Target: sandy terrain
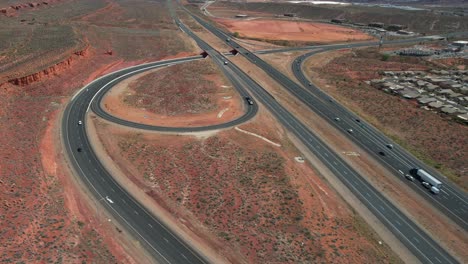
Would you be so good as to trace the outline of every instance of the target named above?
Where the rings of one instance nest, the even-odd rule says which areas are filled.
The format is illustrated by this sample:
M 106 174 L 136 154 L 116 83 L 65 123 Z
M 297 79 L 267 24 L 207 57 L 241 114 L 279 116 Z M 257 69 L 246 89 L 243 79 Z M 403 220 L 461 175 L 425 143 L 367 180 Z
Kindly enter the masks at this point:
M 267 62 L 272 65 L 275 65 L 276 69 L 287 75 L 290 79 L 295 80 L 295 77 L 292 71 L 292 70 L 291 66 L 294 60 L 299 56 L 312 51 L 313 50 L 308 50 L 306 51 L 286 52 L 267 54 L 259 54 L 258 56 L 263 60 Z
M 365 263 L 398 261 L 387 247 L 378 246 L 375 235 L 363 222 L 317 174 L 308 164 L 297 163 L 294 158 L 298 153 L 288 140 L 283 129 L 267 114 L 262 112 L 254 121 L 241 126 L 242 130 L 264 137 L 269 141 L 232 129 L 200 137 L 137 133 L 117 126 L 105 125 L 96 120 L 98 134 L 108 154 L 137 186 L 171 214 L 179 217 L 178 225 L 193 227 L 192 231 L 199 237 L 206 237 L 207 244 L 236 264 L 243 259 L 250 263 L 267 262 L 340 262 L 347 261 Z
M 225 26 L 232 32 L 238 32 L 241 37 L 268 40 L 278 40 L 306 42 L 323 43 L 369 40 L 373 38 L 362 32 L 352 29 L 329 24 L 281 20 L 248 20 L 215 19 L 215 21 Z

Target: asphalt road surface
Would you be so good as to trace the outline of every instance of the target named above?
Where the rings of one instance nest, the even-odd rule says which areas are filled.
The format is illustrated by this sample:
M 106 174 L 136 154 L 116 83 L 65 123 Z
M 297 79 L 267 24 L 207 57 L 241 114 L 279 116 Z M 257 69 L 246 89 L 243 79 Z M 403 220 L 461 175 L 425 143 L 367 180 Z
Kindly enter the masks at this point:
M 116 183 L 97 158 L 86 136 L 86 124 L 80 126 L 77 121 L 84 121 L 86 113 L 91 108 L 91 103 L 98 95 L 99 90 L 104 91 L 104 87 L 115 79 L 125 74 L 129 77 L 131 73 L 145 68 L 158 67 L 195 59 L 193 58 L 181 59 L 152 63 L 129 68 L 102 77 L 85 87 L 74 97 L 65 110 L 62 126 L 63 139 L 71 164 L 95 197 L 117 219 L 146 247 L 156 260 L 162 263 L 207 263 L 204 258 L 175 236 L 162 224 L 133 199 L 129 194 Z M 225 72 L 233 81 L 249 89 L 262 104 L 270 110 L 283 125 L 288 129 L 338 177 L 410 250 L 424 263 L 457 263 L 454 259 L 379 193 L 372 188 L 366 181 L 344 162 L 307 128 L 285 109 L 269 94 L 246 74 L 236 66 L 229 62 L 227 58 L 210 47 L 184 26 L 180 21 L 176 20 L 181 29 L 195 39 L 200 47 L 206 51 L 218 65 L 225 68 Z M 138 124 L 128 121 L 125 125 L 135 126 Z M 113 120 L 119 122 L 123 120 Z
M 308 53 L 297 58 L 292 65 L 292 70 L 296 77 L 303 85 L 306 91 L 300 93 L 303 98 L 307 98 L 308 104 L 326 120 L 349 137 L 354 142 L 364 149 L 372 156 L 383 164 L 392 172 L 394 176 L 403 181 L 423 197 L 464 229 L 468 230 L 468 198 L 466 193 L 446 179 L 446 177 L 419 160 L 371 125 L 340 104 L 309 81 L 302 70 L 302 62 L 309 57 L 321 52 L 328 51 L 329 48 L 321 50 Z M 407 180 L 403 174 L 409 174 L 412 168 L 421 168 L 429 172 L 443 183 L 443 187 L 438 195 L 434 195 L 417 180 L 413 182 Z M 353 134 L 347 133 L 347 129 L 353 129 Z M 392 144 L 394 148 L 390 149 L 385 145 Z M 385 153 L 384 157 L 379 152 Z M 341 119 L 336 122 L 336 118 Z M 316 102 L 320 99 L 320 103 Z
M 78 125 L 79 121 L 84 121 L 93 98 L 102 87 L 123 75 L 143 69 L 148 69 L 199 59 L 199 57 L 188 58 L 157 62 L 133 67 L 121 70 L 104 76 L 87 85 L 75 95 L 67 106 L 65 110 L 62 122 L 62 136 L 66 152 L 73 168 L 96 199 L 100 203 L 143 245 L 158 263 L 208 263 L 204 258 L 176 236 L 162 223 L 151 214 L 114 180 L 112 176 L 104 167 L 97 157 L 87 137 L 86 130 L 86 124 Z
M 313 153 L 328 167 L 371 212 L 423 263 L 456 263 L 458 262 L 404 214 L 374 188 L 361 176 L 326 145 L 319 138 L 300 122 L 283 107 L 269 94 L 246 74 L 230 62 L 229 67 L 235 71 L 250 88 L 256 99 L 260 102 Z M 191 14 L 194 19 L 211 32 L 223 40 L 229 45 L 237 50 L 255 64 L 261 68 L 276 80 L 289 89 L 304 91 L 304 89 L 298 85 L 243 47 L 231 39 L 231 36 L 223 32 L 195 15 Z

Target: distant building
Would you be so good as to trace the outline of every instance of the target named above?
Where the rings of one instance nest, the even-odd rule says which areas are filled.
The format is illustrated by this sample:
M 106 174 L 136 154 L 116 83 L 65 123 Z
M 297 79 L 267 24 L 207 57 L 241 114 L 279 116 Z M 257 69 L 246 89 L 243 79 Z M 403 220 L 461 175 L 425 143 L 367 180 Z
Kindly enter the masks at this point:
M 368 24 L 369 27 L 384 28 L 384 23 L 378 22 L 372 22 Z
M 340 24 L 346 22 L 346 20 L 341 18 L 336 18 L 331 20 L 332 23 L 336 23 Z
M 460 47 L 464 48 L 462 47 L 467 47 L 468 45 L 468 41 L 456 41 L 452 42 L 453 47 L 454 46 Z
M 410 35 L 414 34 L 414 32 L 403 30 L 398 30 L 397 33 L 403 35 Z
M 466 123 L 468 123 L 468 114 L 460 114 L 462 115 L 457 115 L 457 118 L 465 122 Z
M 402 30 L 406 28 L 406 26 L 398 24 L 390 24 L 392 25 L 388 25 L 386 29 L 390 31 L 397 31 Z

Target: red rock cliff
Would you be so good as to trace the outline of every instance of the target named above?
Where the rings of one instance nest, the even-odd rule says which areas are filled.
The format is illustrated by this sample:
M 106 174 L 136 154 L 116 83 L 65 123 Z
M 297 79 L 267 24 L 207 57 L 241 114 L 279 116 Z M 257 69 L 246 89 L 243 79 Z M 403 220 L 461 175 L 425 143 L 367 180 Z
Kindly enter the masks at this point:
M 61 72 L 69 68 L 73 62 L 81 57 L 88 55 L 89 46 L 87 45 L 83 50 L 77 51 L 71 56 L 67 59 L 36 73 L 31 74 L 26 76 L 16 78 L 8 80 L 9 83 L 16 85 L 23 86 L 28 85 L 34 82 L 37 82 L 45 78 L 48 78 Z

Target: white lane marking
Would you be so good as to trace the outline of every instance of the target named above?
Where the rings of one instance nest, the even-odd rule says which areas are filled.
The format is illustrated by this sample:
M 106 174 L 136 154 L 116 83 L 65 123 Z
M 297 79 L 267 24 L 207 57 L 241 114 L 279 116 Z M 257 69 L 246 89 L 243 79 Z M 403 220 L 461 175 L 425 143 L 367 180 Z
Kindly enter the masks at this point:
M 345 171 L 343 171 L 344 174 L 349 174 Z
M 382 206 L 379 207 L 383 210 L 381 211 L 385 211 L 385 208 Z
M 394 221 L 399 225 L 401 226 L 401 224 L 398 220 Z
M 110 188 L 112 192 L 114 192 L 116 191 L 112 188 Z
M 140 214 L 136 211 L 133 212 L 137 215 L 138 215 Z
M 404 175 L 404 172 L 400 170 L 397 170 L 401 173 L 400 174 Z
M 147 225 L 151 228 L 152 228 L 154 227 L 150 224 Z
M 449 196 L 451 195 L 449 194 L 443 189 L 441 189 L 441 192 L 445 193 L 448 197 Z
M 326 153 L 323 154 L 327 157 L 328 157 L 328 154 Z
M 368 197 L 372 197 L 371 196 L 367 191 L 366 194 Z
M 413 241 L 414 240 L 418 243 L 420 243 L 420 241 L 415 237 L 413 237 Z
M 433 257 L 440 263 L 442 263 L 442 261 L 436 257 Z
M 167 240 L 164 236 L 163 238 L 167 244 L 168 242 L 169 244 L 168 238 Z
M 124 202 L 123 203 L 127 204 L 127 203 L 124 199 L 120 199 Z
M 184 259 L 188 260 L 186 256 L 185 255 L 181 253 L 181 255 Z

